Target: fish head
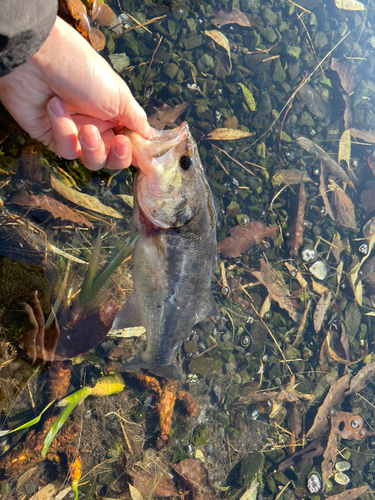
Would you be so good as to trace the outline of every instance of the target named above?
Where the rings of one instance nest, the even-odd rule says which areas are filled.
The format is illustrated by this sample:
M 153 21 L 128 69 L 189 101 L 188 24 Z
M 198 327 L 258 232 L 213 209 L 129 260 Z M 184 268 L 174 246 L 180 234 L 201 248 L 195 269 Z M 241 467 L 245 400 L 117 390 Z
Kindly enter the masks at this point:
M 193 218 L 198 211 L 201 203 L 199 187 L 204 177 L 203 169 L 200 159 L 196 143 L 191 134 L 187 123 L 183 122 L 178 128 L 165 131 L 157 131 L 157 137 L 152 140 L 147 140 L 135 132 L 124 129 L 124 134 L 130 139 L 133 155 L 139 168 L 135 185 L 135 194 L 140 211 L 156 228 L 166 229 L 180 227 Z

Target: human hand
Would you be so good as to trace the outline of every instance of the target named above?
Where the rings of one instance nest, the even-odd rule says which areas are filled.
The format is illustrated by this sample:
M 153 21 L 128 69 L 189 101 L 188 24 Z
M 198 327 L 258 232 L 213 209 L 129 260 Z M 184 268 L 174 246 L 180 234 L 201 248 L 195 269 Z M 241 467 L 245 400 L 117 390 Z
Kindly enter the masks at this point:
M 103 167 L 111 169 L 126 169 L 131 163 L 132 157 L 129 139 L 125 136 L 117 133 L 123 125 L 147 138 L 153 137 L 153 129 L 148 125 L 146 114 L 135 100 L 126 84 L 113 70 L 108 64 L 77 32 L 57 16 L 55 24 L 49 36 L 37 53 L 25 63 L 16 68 L 12 73 L 0 78 L 0 100 L 23 129 L 54 152 L 66 159 L 74 159 L 80 156 L 84 165 L 89 169 L 97 170 Z

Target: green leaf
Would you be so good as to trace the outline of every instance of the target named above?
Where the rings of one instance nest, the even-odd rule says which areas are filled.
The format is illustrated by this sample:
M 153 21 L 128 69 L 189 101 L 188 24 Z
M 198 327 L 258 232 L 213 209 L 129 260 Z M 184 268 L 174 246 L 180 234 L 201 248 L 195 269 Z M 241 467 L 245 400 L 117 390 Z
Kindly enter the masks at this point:
M 237 84 L 240 86 L 243 92 L 244 97 L 247 105 L 251 111 L 255 111 L 256 107 L 256 104 L 253 96 L 249 89 L 244 85 L 241 83 Z
M 331 80 L 327 78 L 327 79 L 322 80 L 320 83 L 324 84 L 332 88 Z
M 12 430 L 8 430 L 0 431 L 0 437 L 4 436 L 8 434 L 13 433 L 18 431 L 32 426 L 36 424 L 40 421 L 41 417 L 46 410 L 56 401 L 54 400 L 47 405 L 37 417 L 26 423 Z

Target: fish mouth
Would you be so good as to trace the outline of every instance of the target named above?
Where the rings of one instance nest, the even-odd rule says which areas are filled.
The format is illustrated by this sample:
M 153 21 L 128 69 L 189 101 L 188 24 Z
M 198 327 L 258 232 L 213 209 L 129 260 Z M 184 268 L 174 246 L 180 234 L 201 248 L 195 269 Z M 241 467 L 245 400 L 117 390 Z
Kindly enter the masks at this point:
M 148 140 L 136 133 L 125 128 L 123 130 L 123 134 L 127 136 L 130 139 L 133 157 L 136 159 L 137 165 L 142 171 L 146 175 L 150 174 L 152 170 L 154 170 L 158 163 L 165 161 L 165 155 L 169 154 L 172 155 L 174 149 L 180 144 L 187 139 L 190 133 L 187 122 L 183 122 L 179 127 L 166 131 L 156 131 L 157 137 L 152 140 Z

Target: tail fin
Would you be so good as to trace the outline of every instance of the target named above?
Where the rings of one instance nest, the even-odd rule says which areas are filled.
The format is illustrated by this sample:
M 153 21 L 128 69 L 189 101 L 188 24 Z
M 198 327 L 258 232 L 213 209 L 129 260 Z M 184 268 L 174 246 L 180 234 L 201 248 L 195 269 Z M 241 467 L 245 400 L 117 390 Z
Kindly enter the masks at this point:
M 129 362 L 126 363 L 120 368 L 124 371 L 141 370 L 146 370 L 155 375 L 172 380 L 179 380 L 183 378 L 182 374 L 176 364 L 166 365 L 158 365 L 146 362 L 140 356 L 135 358 Z

